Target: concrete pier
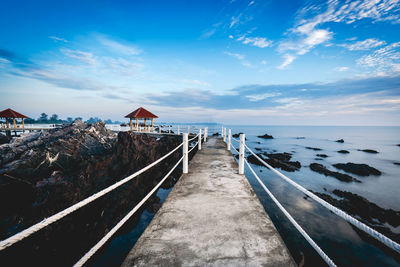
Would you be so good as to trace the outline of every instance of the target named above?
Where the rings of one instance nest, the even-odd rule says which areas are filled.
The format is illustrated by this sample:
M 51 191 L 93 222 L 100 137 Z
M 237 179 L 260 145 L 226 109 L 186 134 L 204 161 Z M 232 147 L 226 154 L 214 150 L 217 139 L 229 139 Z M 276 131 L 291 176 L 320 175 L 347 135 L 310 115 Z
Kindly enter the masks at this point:
M 220 138 L 209 138 L 202 150 L 198 151 L 190 163 L 188 174 L 183 174 L 163 205 L 128 255 L 122 266 L 220 266 L 224 265 L 233 266 L 296 266 L 288 250 L 270 219 L 244 175 L 238 175 L 238 167 L 231 153 L 226 150 L 226 146 Z

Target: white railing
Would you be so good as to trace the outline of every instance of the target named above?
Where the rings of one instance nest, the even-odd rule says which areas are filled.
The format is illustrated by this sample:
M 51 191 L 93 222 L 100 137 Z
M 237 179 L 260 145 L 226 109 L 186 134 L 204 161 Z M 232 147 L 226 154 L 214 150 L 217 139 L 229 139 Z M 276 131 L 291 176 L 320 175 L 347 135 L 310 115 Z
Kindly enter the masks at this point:
M 129 176 L 102 190 L 62 211 L 61 211 L 22 231 L 0 242 L 0 251 L 5 249 L 26 238 L 42 229 L 92 202 L 133 179 L 151 168 L 170 156 L 182 146 L 183 148 L 183 155 L 173 167 L 162 179 L 139 203 L 92 248 L 73 266 L 81 266 L 103 246 L 122 226 L 150 197 L 161 185 L 177 167 L 181 161 L 183 164 L 183 173 L 188 173 L 188 161 L 189 153 L 197 146 L 200 151 L 201 149 L 202 137 L 200 128 L 199 134 L 189 140 L 188 137 L 188 133 L 183 133 L 183 142 L 175 148 L 154 162 Z M 187 150 L 190 142 L 195 140 L 197 138 L 199 139 L 193 146 L 190 151 Z M 205 128 L 204 142 L 207 137 L 207 128 Z
M 317 196 L 271 166 L 253 152 L 245 143 L 245 134 L 240 134 L 240 140 L 236 139 L 232 137 L 233 140 L 239 143 L 239 152 L 231 143 L 230 145 L 235 152 L 239 154 L 238 174 L 244 174 L 244 162 L 247 165 L 252 173 L 263 188 L 275 203 L 290 221 L 303 236 L 324 260 L 329 266 L 336 266 L 333 262 L 311 238 L 286 210 L 272 194 L 254 171 L 244 156 L 245 150 L 246 149 L 258 160 L 265 166 L 276 174 L 281 178 L 317 202 L 337 215 L 373 237 L 398 253 L 400 253 L 400 244 L 392 240 L 368 226 L 322 199 Z M 222 131 L 224 143 L 225 141 L 225 136 L 226 128 L 223 128 Z M 231 130 L 229 129 L 228 143 L 230 143 L 231 137 L 230 138 Z

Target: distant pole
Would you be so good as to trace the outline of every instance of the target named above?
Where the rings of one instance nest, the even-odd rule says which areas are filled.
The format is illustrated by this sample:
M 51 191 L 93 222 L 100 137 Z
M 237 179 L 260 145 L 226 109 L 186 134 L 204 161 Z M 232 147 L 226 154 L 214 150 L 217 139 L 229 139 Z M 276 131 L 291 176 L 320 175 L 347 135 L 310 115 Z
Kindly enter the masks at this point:
M 228 139 L 227 146 L 227 150 L 230 151 L 231 141 L 231 129 L 229 129 L 228 132 Z
M 198 142 L 198 150 L 201 150 L 202 134 L 202 130 L 200 127 L 199 131 Z
M 239 174 L 244 174 L 244 161 L 245 143 L 245 134 L 240 134 L 240 140 L 239 157 Z
M 183 136 L 183 173 L 188 173 L 188 133 L 184 133 Z
M 180 126 L 178 124 L 177 129 L 177 134 L 180 135 Z

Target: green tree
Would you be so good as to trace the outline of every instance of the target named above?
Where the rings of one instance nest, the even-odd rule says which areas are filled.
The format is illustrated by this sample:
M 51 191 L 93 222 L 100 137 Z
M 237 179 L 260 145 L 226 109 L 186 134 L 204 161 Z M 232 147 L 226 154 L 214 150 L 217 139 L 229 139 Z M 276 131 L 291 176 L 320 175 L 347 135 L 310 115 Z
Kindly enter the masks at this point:
M 41 122 L 47 122 L 48 120 L 48 115 L 45 113 L 41 113 L 41 114 L 38 120 Z

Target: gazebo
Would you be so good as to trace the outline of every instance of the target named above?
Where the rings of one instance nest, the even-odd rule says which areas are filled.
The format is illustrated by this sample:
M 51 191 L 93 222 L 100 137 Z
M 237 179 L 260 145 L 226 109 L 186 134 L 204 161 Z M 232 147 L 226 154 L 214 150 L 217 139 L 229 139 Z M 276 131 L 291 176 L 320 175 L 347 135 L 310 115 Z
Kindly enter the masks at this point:
M 28 117 L 9 108 L 0 112 L 0 118 L 5 118 L 6 120 L 7 128 L 10 128 L 9 124 L 8 119 L 12 118 L 13 120 L 14 128 L 17 128 L 16 123 L 16 118 L 18 118 L 22 119 L 22 126 L 24 129 L 24 119 Z
M 151 119 L 151 129 L 153 132 L 154 124 L 154 118 L 158 118 L 159 117 L 155 115 L 142 107 L 139 108 L 129 114 L 124 117 L 126 118 L 130 118 L 130 125 L 131 131 L 133 127 L 132 120 L 132 119 L 136 119 L 136 129 L 138 132 L 140 128 L 139 121 L 140 120 L 144 120 L 144 124 L 143 125 L 146 131 L 146 121 L 147 119 Z

